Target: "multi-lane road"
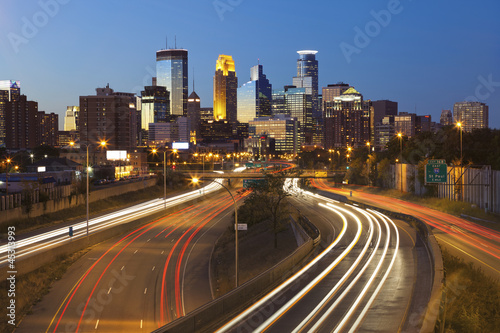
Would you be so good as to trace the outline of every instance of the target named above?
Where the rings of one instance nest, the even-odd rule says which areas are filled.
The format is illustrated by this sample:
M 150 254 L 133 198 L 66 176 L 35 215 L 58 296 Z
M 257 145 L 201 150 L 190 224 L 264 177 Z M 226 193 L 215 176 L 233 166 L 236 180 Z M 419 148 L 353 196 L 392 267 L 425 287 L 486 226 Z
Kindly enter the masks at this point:
M 24 318 L 17 332 L 149 332 L 212 300 L 208 265 L 213 245 L 218 237 L 227 227 L 233 202 L 228 193 L 219 193 L 203 201 L 189 206 L 139 228 L 119 238 L 99 244 L 74 264 L 62 280 L 55 283 L 51 291 L 33 310 L 33 314 Z M 246 194 L 236 195 L 236 200 L 240 200 Z
M 293 186 L 295 205 L 319 227 L 322 236 L 321 251 L 309 264 L 287 281 L 218 331 L 249 331 L 300 332 L 369 330 L 383 332 L 412 331 L 418 327 L 430 295 L 432 271 L 427 251 L 415 231 L 403 222 L 395 221 L 379 213 L 336 202 L 328 198 L 301 191 Z M 149 332 L 190 312 L 213 299 L 209 274 L 209 262 L 214 243 L 230 223 L 234 204 L 228 192 L 219 193 L 145 225 L 118 238 L 97 245 L 70 268 L 63 279 L 54 283 L 51 292 L 33 308 L 32 314 L 25 317 L 16 332 Z M 134 214 L 163 207 L 163 200 L 153 205 L 143 204 Z M 47 245 L 56 246 L 57 238 L 44 238 Z M 76 236 L 85 236 L 85 226 L 76 229 Z M 25 247 L 26 255 L 30 252 L 29 246 L 43 246 L 35 242 Z M 235 199 L 240 200 L 249 192 L 240 192 Z M 91 228 L 97 228 L 98 224 L 91 223 Z M 197 189 L 192 195 L 201 195 Z
M 322 243 L 323 251 L 297 273 L 222 327 L 216 332 L 343 332 L 362 331 L 385 332 L 413 331 L 418 329 L 422 312 L 426 305 L 430 294 L 432 270 L 425 247 L 418 241 L 415 232 L 404 223 L 395 221 L 375 211 L 367 211 L 307 192 L 302 192 L 293 199 L 295 204 L 318 226 L 324 239 Z M 419 283 L 419 292 L 414 292 L 417 279 Z
M 383 208 L 392 211 L 404 213 L 419 218 L 433 228 L 433 233 L 441 246 L 454 255 L 464 259 L 469 262 L 473 262 L 476 266 L 481 267 L 486 274 L 496 279 L 500 276 L 500 232 L 443 212 L 405 201 L 372 194 L 363 192 L 361 187 L 359 191 L 352 191 L 352 200 Z M 350 196 L 351 190 L 343 189 L 336 187 L 326 181 L 316 179 L 311 183 L 318 188 L 325 191 Z

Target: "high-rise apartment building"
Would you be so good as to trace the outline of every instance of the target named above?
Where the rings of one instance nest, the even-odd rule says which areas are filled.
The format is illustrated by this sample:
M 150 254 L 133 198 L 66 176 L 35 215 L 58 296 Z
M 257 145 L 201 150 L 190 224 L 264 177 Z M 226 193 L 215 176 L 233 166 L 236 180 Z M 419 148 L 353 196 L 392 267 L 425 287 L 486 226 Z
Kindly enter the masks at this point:
M 395 134 L 399 133 L 410 138 L 415 136 L 416 132 L 416 114 L 412 113 L 405 112 L 401 112 L 394 117 L 394 124 Z
M 366 142 L 370 141 L 370 115 L 372 111 L 371 102 L 363 100 L 363 96 L 351 86 L 350 88 L 344 91 L 340 96 L 334 97 L 334 102 L 324 102 L 325 108 L 325 124 L 326 128 L 325 133 L 325 148 L 333 148 L 366 146 Z
M 170 105 L 169 92 L 165 86 L 146 86 L 141 93 L 141 128 L 148 132 L 150 123 L 162 123 L 170 121 Z
M 318 62 L 316 59 L 316 55 L 319 51 L 309 50 L 296 51 L 299 55 L 299 59 L 297 61 L 297 76 L 293 78 L 293 85 L 299 88 L 306 88 L 306 93 L 312 95 L 312 106 L 313 114 L 312 114 L 314 118 L 322 118 L 321 109 L 318 105 Z
M 39 145 L 47 145 L 53 147 L 59 146 L 58 114 L 52 113 L 47 113 L 43 111 L 38 111 L 38 129 L 37 134 L 38 138 L 37 140 Z
M 64 120 L 64 131 L 74 131 L 78 130 L 78 126 L 79 114 L 80 110 L 79 106 L 68 106 L 66 112 Z
M 20 96 L 20 81 L 10 80 L 0 80 L 0 146 L 6 146 L 7 126 L 6 119 L 8 111 L 12 106 L 12 102 L 18 101 Z
M 235 63 L 231 56 L 227 55 L 220 55 L 216 63 L 216 69 L 214 77 L 214 106 L 213 104 L 214 111 L 213 115 L 215 120 L 227 120 L 230 124 L 235 124 L 237 120 L 237 88 L 238 82 L 235 70 Z
M 442 110 L 440 118 L 440 124 L 443 126 L 452 125 L 453 123 L 453 115 L 451 111 L 452 110 Z
M 238 88 L 237 93 L 237 120 L 240 122 L 247 123 L 257 117 L 267 117 L 271 116 L 272 90 L 272 86 L 264 73 L 262 65 L 256 65 L 251 68 L 250 75 L 250 81 Z
M 82 145 L 88 144 L 91 145 L 95 144 L 102 140 L 106 140 L 108 144 L 108 149 L 130 149 L 136 146 L 137 140 L 137 134 L 136 97 L 133 93 L 114 92 L 108 85 L 106 88 L 96 88 L 96 95 L 86 96 L 80 96 L 80 108 L 79 131 L 80 141 Z
M 160 50 L 156 52 L 156 86 L 164 86 L 170 93 L 170 113 L 174 116 L 185 116 L 187 112 L 188 86 L 188 51 L 184 49 L 168 49 L 164 50 Z
M 489 107 L 485 103 L 475 102 L 458 102 L 454 104 L 453 113 L 454 121 L 462 123 L 463 131 L 471 131 L 477 128 L 488 128 L 489 116 Z

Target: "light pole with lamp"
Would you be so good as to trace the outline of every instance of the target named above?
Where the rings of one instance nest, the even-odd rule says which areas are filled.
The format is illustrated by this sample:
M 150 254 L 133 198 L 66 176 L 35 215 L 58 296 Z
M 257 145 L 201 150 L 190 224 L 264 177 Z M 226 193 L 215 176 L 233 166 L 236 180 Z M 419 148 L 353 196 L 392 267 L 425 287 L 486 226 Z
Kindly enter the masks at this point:
M 399 139 L 400 143 L 400 155 L 399 159 L 400 167 L 400 185 L 401 191 L 403 191 L 402 174 L 402 138 L 403 140 L 402 134 L 400 131 L 397 135 Z
M 462 169 L 463 163 L 463 152 L 462 139 L 463 125 L 461 122 L 457 122 L 457 124 L 456 124 L 459 129 L 460 133 L 460 169 L 461 187 L 461 191 L 460 191 L 463 198 L 463 173 L 463 167 Z
M 215 180 L 211 180 L 214 182 L 220 185 L 229 192 L 233 201 L 234 205 L 235 215 L 235 224 L 234 222 L 235 230 L 235 279 L 236 289 L 239 285 L 238 272 L 238 230 L 237 209 L 237 205 L 235 199 L 233 195 L 227 187 L 221 183 Z M 192 178 L 192 183 L 195 184 L 199 183 L 200 179 L 196 178 Z
M 86 166 L 87 164 L 86 171 L 86 229 L 87 239 L 89 236 L 89 175 L 91 168 L 89 164 L 89 146 L 91 146 L 91 144 L 85 144 L 86 148 Z M 103 140 L 99 143 L 99 147 L 105 148 L 107 144 L 107 142 Z M 74 146 L 74 142 L 70 142 L 70 146 Z
M 164 176 L 163 174 L 164 182 L 164 207 L 166 210 L 166 180 L 167 176 L 166 171 L 166 155 L 167 149 L 165 148 L 164 152 L 163 150 L 164 158 L 163 164 L 164 168 Z M 155 147 L 152 151 L 153 154 L 156 154 L 158 151 Z
M 370 152 L 371 145 L 369 141 L 366 144 L 368 148 L 368 164 L 367 162 L 368 171 L 367 176 L 368 174 L 368 185 L 370 185 L 370 170 L 371 172 L 370 167 L 370 156 L 371 150 Z
M 6 161 L 6 195 L 8 195 L 8 178 L 9 164 L 10 164 L 12 160 L 9 158 L 7 158 Z

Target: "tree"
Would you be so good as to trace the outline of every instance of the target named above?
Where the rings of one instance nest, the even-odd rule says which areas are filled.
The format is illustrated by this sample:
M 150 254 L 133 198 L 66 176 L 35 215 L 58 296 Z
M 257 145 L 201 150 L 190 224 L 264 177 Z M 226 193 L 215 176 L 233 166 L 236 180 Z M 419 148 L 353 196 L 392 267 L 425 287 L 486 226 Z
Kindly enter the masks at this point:
M 277 237 L 279 232 L 283 230 L 288 221 L 288 214 L 286 200 L 291 194 L 285 186 L 285 182 L 286 178 L 293 178 L 296 173 L 289 170 L 285 170 L 276 173 L 264 172 L 264 180 L 260 182 L 255 182 L 250 188 L 254 191 L 245 199 L 245 203 L 240 207 L 238 215 L 241 221 L 251 224 L 258 223 L 264 221 L 268 221 L 274 234 L 274 247 L 278 248 L 278 242 Z

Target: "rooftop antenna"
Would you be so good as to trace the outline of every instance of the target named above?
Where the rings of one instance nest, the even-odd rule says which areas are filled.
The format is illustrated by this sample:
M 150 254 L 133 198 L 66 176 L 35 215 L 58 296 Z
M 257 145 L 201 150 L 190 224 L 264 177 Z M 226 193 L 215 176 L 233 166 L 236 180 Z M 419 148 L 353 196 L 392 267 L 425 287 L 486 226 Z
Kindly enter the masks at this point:
M 195 75 L 194 66 L 193 69 L 193 93 L 195 90 Z
M 168 49 L 168 36 L 166 36 L 166 49 Z
M 175 37 L 175 49 L 177 49 L 176 40 L 176 34 Z

